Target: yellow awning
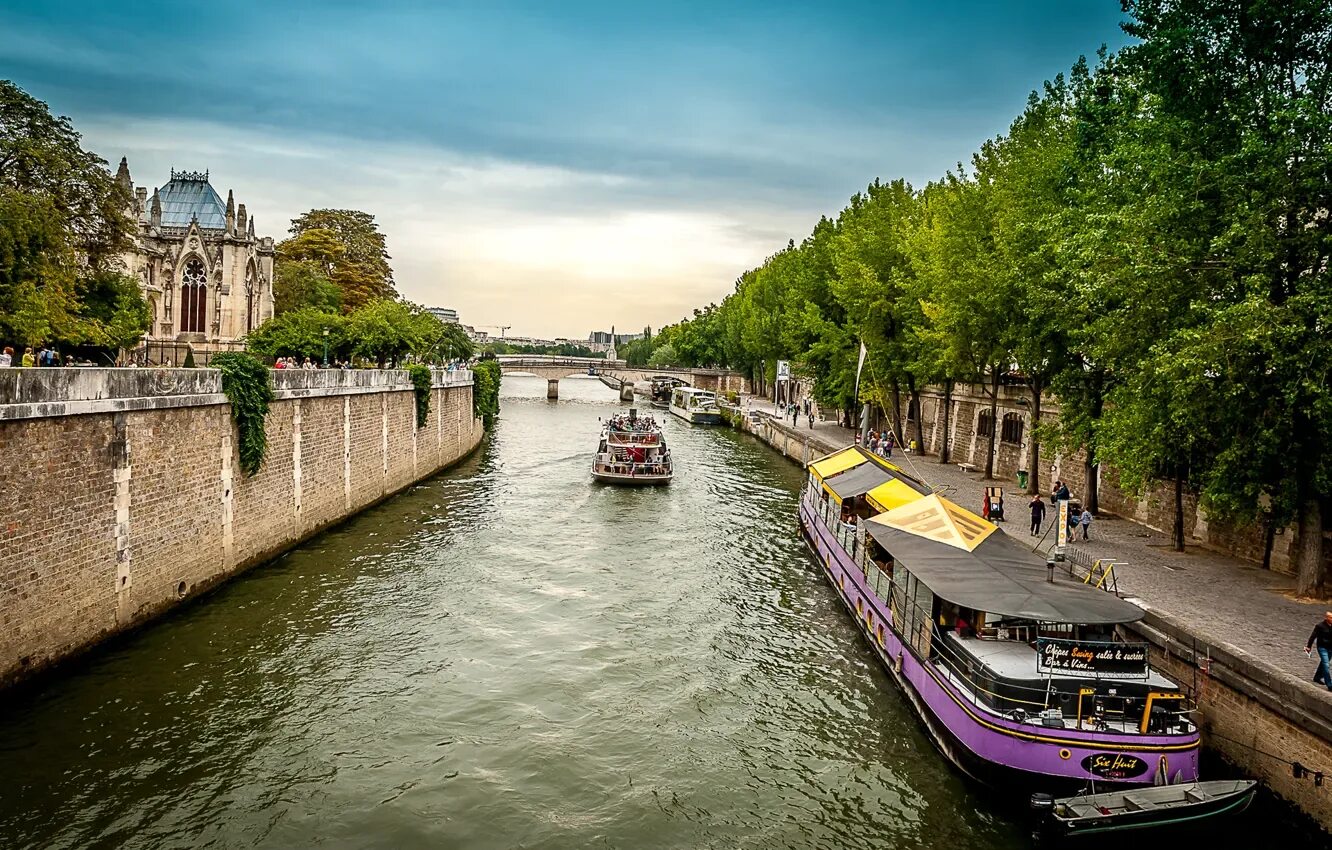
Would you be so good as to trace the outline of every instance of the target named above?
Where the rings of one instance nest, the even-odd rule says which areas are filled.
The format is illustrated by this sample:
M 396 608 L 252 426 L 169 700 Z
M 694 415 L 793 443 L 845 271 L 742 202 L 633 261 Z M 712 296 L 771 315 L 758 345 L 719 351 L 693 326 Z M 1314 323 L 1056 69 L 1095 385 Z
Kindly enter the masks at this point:
M 866 496 L 872 506 L 881 512 L 889 511 L 919 499 L 924 498 L 923 494 L 900 479 L 894 479 L 878 486 L 868 492 Z
M 955 547 L 970 552 L 996 530 L 997 526 L 938 495 L 924 496 L 913 503 L 906 503 L 883 514 L 870 518 L 867 522 L 880 524 Z
M 870 462 L 865 456 L 854 447 L 848 447 L 811 463 L 809 469 L 820 480 L 845 471 L 861 464 Z

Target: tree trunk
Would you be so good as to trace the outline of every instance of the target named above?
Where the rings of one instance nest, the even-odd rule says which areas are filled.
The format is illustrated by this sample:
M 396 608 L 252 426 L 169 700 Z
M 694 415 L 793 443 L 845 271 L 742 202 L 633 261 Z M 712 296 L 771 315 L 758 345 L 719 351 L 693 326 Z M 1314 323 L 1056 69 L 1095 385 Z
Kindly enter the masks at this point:
M 1306 497 L 1299 507 L 1297 539 L 1298 547 L 1296 561 L 1297 592 L 1298 596 L 1321 596 L 1324 584 L 1323 567 L 1323 529 L 1321 505 L 1317 499 Z
M 1174 483 L 1174 518 L 1172 530 L 1172 542 L 1174 550 L 1181 553 L 1185 551 L 1183 505 L 1183 485 L 1184 475 L 1182 465 L 1177 465 L 1175 470 Z
M 945 380 L 942 440 L 939 463 L 948 464 L 950 457 L 950 428 L 953 382 L 951 378 Z
M 985 472 L 985 479 L 993 479 L 996 441 L 998 429 L 997 414 L 997 397 L 999 389 L 1000 377 L 999 367 L 995 364 L 992 368 L 990 416 L 990 430 Z
M 925 450 L 922 428 L 922 413 L 920 399 L 920 389 L 915 385 L 914 377 L 908 376 L 908 385 L 910 396 L 908 412 L 908 421 L 914 421 L 914 431 L 913 439 L 919 453 L 923 454 Z M 914 420 L 910 418 L 914 412 Z
M 902 427 L 902 387 L 896 378 L 892 378 L 892 438 L 898 445 L 902 444 L 902 438 L 907 436 Z
M 1270 512 L 1265 512 L 1265 535 L 1263 565 L 1264 570 L 1271 570 L 1271 558 L 1274 546 L 1276 527 L 1273 516 Z
M 1040 495 L 1040 448 L 1038 430 L 1041 413 L 1041 406 L 1043 391 L 1043 381 L 1038 377 L 1034 377 L 1031 384 L 1032 396 L 1032 417 L 1029 437 L 1031 448 L 1028 461 L 1028 481 L 1027 494 Z
M 1098 479 L 1099 465 L 1093 432 L 1086 448 L 1086 459 L 1084 467 L 1086 486 L 1086 496 L 1083 507 L 1094 516 L 1099 516 L 1099 483 Z M 1099 423 L 1104 408 L 1103 386 L 1104 372 L 1097 370 L 1093 373 L 1091 416 L 1093 423 Z

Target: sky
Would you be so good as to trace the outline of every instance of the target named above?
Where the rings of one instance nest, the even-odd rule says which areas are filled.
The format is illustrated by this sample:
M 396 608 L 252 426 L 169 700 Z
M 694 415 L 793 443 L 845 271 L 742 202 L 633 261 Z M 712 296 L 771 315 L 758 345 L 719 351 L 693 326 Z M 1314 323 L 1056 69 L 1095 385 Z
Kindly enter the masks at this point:
M 852 194 L 877 178 L 923 184 L 969 158 L 983 140 L 1004 132 L 1034 88 L 1100 47 L 1124 45 L 1118 0 L 817 3 L 750 2 L 390 2 L 39 2 L 8 0 L 0 9 L 0 73 L 71 119 L 87 147 L 114 164 L 127 156 L 136 187 L 165 184 L 171 168 L 210 171 L 215 189 L 245 203 L 259 234 L 284 239 L 291 218 L 311 208 L 354 208 L 373 213 L 387 235 L 398 291 L 413 302 L 456 308 L 464 322 L 494 333 L 585 338 L 591 330 L 658 328 L 730 293 L 738 276 L 842 208 Z

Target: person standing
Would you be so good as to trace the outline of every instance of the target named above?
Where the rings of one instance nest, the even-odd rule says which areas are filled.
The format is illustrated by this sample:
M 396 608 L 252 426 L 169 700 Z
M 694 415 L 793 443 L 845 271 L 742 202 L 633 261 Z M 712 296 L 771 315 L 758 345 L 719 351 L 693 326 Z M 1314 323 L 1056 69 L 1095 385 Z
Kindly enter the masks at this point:
M 1082 533 L 1082 540 L 1089 540 L 1089 528 L 1093 521 L 1093 517 L 1089 509 L 1084 508 L 1079 519 L 1079 523 Z
M 0 368 L 9 367 L 13 366 L 13 358 L 14 352 L 12 347 L 6 346 L 0 354 Z
M 35 367 L 36 361 L 31 347 L 26 347 L 21 360 L 21 365 L 24 367 Z
M 895 437 L 893 432 L 889 431 L 884 434 L 883 444 L 885 452 L 885 457 L 891 458 L 893 455 L 893 450 L 895 446 Z
M 1031 517 L 1031 523 L 1030 532 L 1031 536 L 1039 536 L 1045 513 L 1045 505 L 1039 494 L 1034 494 L 1029 505 Z
M 1313 683 L 1323 685 L 1332 692 L 1332 678 L 1329 674 L 1329 659 L 1332 654 L 1332 611 L 1327 611 L 1324 616 L 1323 620 L 1316 624 L 1306 644 L 1305 652 L 1308 656 L 1316 647 L 1320 661 L 1313 677 Z

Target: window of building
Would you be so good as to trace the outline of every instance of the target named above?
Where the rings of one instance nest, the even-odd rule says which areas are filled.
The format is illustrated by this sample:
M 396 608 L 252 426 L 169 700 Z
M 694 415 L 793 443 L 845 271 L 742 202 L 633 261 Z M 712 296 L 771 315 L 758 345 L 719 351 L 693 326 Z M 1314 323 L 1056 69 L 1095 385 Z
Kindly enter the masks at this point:
M 1004 415 L 1001 426 L 1001 441 L 1008 443 L 1020 444 L 1022 442 L 1024 427 L 1024 421 L 1020 414 L 1011 412 Z
M 206 271 L 201 260 L 196 257 L 187 261 L 182 275 L 181 290 L 181 313 L 180 332 L 204 333 L 206 315 L 207 297 Z
M 988 437 L 992 435 L 993 431 L 993 420 L 989 409 L 981 411 L 976 430 L 977 436 Z

